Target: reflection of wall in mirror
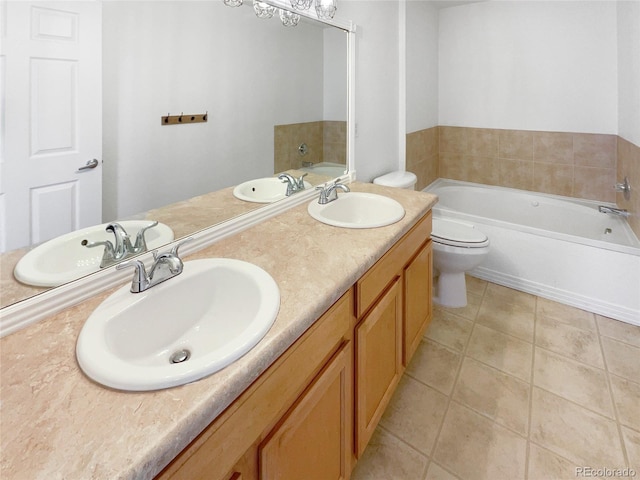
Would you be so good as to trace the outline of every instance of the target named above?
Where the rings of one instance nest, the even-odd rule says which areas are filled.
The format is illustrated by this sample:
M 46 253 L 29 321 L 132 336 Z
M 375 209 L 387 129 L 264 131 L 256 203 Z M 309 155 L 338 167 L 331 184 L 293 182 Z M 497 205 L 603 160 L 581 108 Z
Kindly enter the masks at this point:
M 337 41 L 323 29 L 302 22 L 294 29 L 284 28 L 278 21 L 256 19 L 251 8 L 228 8 L 221 2 L 106 2 L 104 6 L 104 186 L 104 218 L 120 218 L 273 173 L 274 125 L 307 122 L 324 118 L 324 64 L 323 45 Z M 194 125 L 160 126 L 160 115 L 209 111 L 209 122 Z M 344 67 L 340 90 L 344 100 L 326 99 L 329 106 L 341 102 L 346 113 L 346 36 L 338 30 L 341 35 Z
M 292 169 L 298 169 L 304 166 L 304 162 L 316 164 L 324 162 L 346 165 L 347 121 L 318 121 L 286 125 L 275 125 L 274 130 L 274 173 Z M 299 146 L 303 143 L 307 146 L 306 152 L 303 156 L 299 152 Z

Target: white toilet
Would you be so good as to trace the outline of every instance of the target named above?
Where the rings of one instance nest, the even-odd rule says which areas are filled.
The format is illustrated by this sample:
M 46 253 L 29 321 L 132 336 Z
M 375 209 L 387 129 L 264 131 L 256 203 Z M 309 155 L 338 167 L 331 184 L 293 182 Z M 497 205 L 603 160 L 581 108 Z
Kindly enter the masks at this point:
M 434 290 L 434 303 L 450 307 L 463 307 L 467 305 L 465 273 L 480 265 L 489 253 L 489 239 L 485 234 L 470 224 L 450 219 L 438 218 L 433 218 L 433 224 L 431 237 L 433 242 L 433 260 L 434 268 L 439 274 Z
M 488 254 L 489 250 L 489 240 L 487 236 L 470 224 L 442 218 L 433 218 L 433 224 L 431 238 L 433 242 L 433 262 L 434 268 L 439 274 L 434 291 L 434 302 L 443 306 L 456 307 L 464 307 L 467 303 L 465 273 L 481 264 Z M 373 179 L 373 184 L 409 189 L 415 189 L 417 178 L 414 173 L 403 171 L 395 171 Z

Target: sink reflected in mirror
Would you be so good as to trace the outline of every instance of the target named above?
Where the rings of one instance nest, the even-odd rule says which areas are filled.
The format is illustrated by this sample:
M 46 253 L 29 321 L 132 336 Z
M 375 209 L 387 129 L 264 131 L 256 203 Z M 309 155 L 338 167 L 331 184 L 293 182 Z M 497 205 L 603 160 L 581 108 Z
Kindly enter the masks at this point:
M 118 290 L 97 307 L 87 320 L 78 338 L 76 352 L 78 363 L 87 376 L 99 383 L 115 389 L 138 391 L 163 389 L 196 381 L 221 369 L 235 361 L 252 349 L 268 332 L 276 318 L 280 304 L 280 291 L 274 279 L 260 267 L 240 260 L 220 258 L 185 261 L 182 273 L 141 293 L 131 293 L 129 284 Z
M 315 219 L 326 224 L 339 227 L 358 229 L 381 227 L 395 223 L 404 217 L 405 211 L 401 204 L 395 200 L 382 195 L 363 192 L 352 192 L 346 193 L 340 192 L 337 199 L 325 204 L 319 204 L 317 199 L 308 204 L 308 213 Z
M 266 177 L 248 181 L 236 186 L 233 191 L 233 195 L 237 198 L 244 201 L 258 203 L 271 203 L 286 198 L 287 184 L 276 177 Z M 304 180 L 305 189 L 311 188 L 312 184 Z
M 41 287 L 54 287 L 100 270 L 100 265 L 103 258 L 104 246 L 89 248 L 83 245 L 83 241 L 94 242 L 114 241 L 114 235 L 105 230 L 108 224 L 102 224 L 72 232 L 50 240 L 42 244 L 30 251 L 20 259 L 14 270 L 14 275 L 16 279 L 24 284 Z M 145 231 L 147 250 L 152 250 L 172 241 L 174 237 L 173 229 L 162 223 L 157 225 Z M 134 240 L 140 230 L 149 226 L 149 221 L 132 220 L 118 222 Z

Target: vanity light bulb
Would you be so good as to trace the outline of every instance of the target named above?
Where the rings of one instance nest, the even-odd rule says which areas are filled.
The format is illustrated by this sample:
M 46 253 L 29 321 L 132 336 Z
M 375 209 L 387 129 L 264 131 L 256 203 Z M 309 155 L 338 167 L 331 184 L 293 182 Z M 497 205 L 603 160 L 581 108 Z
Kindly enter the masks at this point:
M 243 4 L 243 0 L 223 0 L 224 4 L 231 7 L 237 7 L 242 5 Z
M 272 18 L 275 13 L 276 8 L 264 2 L 257 0 L 253 0 L 253 6 L 255 14 L 259 18 L 267 19 Z
M 337 0 L 316 0 L 315 8 L 318 18 L 325 19 L 332 19 L 334 16 L 337 9 Z
M 292 27 L 297 25 L 300 19 L 300 15 L 296 14 L 296 13 L 285 10 L 279 9 L 279 15 L 283 25 L 287 27 Z
M 300 10 L 307 10 L 309 9 L 311 5 L 313 0 L 290 0 L 291 4 L 295 9 Z

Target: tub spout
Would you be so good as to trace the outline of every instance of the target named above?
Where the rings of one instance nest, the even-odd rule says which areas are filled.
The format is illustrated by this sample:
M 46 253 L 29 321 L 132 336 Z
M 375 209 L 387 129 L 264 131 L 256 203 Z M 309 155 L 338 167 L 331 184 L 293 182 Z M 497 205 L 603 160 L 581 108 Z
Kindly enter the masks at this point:
M 629 217 L 630 213 L 627 210 L 610 207 L 601 205 L 598 210 L 602 213 L 610 214 L 625 217 Z

